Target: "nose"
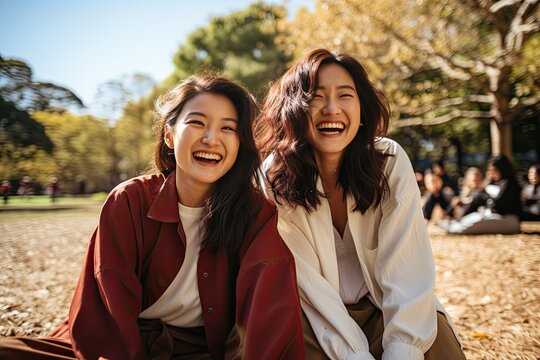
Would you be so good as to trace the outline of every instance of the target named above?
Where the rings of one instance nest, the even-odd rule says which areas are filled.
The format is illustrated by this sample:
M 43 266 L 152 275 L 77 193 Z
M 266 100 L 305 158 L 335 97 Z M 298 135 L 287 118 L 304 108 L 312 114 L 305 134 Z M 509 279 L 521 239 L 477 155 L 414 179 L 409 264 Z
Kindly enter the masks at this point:
M 330 97 L 328 98 L 327 98 L 322 110 L 323 114 L 328 115 L 335 115 L 339 114 L 341 110 L 338 103 L 335 98 Z
M 219 135 L 218 130 L 211 127 L 208 127 L 205 132 L 202 139 L 201 138 L 202 143 L 203 143 L 210 146 L 214 146 L 218 144 L 219 142 Z

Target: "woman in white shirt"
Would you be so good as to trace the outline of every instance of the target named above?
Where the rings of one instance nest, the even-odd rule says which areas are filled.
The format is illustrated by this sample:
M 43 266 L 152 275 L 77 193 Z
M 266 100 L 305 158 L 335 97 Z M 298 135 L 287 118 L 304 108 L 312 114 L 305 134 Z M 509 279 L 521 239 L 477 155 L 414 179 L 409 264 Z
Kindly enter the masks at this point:
M 395 141 L 382 137 L 388 128 L 389 108 L 386 99 L 370 82 L 364 69 L 358 61 L 349 56 L 318 49 L 309 53 L 282 76 L 269 91 L 256 130 L 259 148 L 266 158 L 260 174 L 267 196 L 278 204 L 278 230 L 295 257 L 298 281 L 304 316 L 304 336 L 308 359 L 356 359 L 464 359 L 449 319 L 434 295 L 434 262 L 420 204 L 420 194 L 407 153 Z

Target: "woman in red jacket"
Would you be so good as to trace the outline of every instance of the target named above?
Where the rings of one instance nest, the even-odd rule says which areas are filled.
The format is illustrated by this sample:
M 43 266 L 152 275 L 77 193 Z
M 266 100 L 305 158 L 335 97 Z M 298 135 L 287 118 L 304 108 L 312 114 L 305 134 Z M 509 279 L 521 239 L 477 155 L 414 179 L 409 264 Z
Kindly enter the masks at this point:
M 277 232 L 275 207 L 267 202 L 254 186 L 254 176 L 259 160 L 252 134 L 252 123 L 256 113 L 256 106 L 252 96 L 242 87 L 221 76 L 191 76 L 159 99 L 156 106 L 158 132 L 154 154 L 155 174 L 134 178 L 119 185 L 111 192 L 103 207 L 98 225 L 92 237 L 67 320 L 46 339 L 11 338 L 0 341 L 0 358 L 29 358 L 132 359 L 155 358 L 202 359 L 240 358 L 247 359 L 299 359 L 305 357 L 299 304 L 293 258 Z

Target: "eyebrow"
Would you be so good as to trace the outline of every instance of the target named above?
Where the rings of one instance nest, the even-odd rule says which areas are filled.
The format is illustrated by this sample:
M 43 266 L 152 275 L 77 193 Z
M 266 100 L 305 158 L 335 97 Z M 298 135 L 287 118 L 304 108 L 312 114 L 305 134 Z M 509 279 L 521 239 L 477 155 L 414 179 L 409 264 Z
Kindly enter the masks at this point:
M 186 114 L 186 117 L 196 115 L 194 116 L 199 116 L 207 118 L 207 115 L 201 112 L 188 112 L 190 113 Z M 220 120 L 231 121 L 238 123 L 238 120 L 235 118 L 228 117 L 224 117 Z
M 338 88 L 336 89 L 349 89 L 355 91 L 357 90 L 352 86 L 350 85 L 341 85 L 336 87 Z M 323 86 L 318 86 L 317 90 L 324 90 L 327 89 Z

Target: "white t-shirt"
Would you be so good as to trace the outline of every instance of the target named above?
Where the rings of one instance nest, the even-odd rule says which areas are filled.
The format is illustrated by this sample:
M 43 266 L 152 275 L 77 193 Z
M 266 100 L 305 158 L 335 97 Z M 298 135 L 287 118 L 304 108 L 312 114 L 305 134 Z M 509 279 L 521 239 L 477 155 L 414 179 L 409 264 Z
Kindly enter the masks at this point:
M 179 327 L 195 327 L 203 325 L 202 312 L 199 294 L 197 276 L 197 266 L 201 241 L 201 216 L 204 208 L 193 208 L 184 206 L 179 203 L 179 210 L 180 218 L 186 237 L 186 249 L 184 261 L 176 277 L 163 294 L 156 302 L 142 312 L 138 317 L 149 319 L 154 319 L 158 318 L 168 324 Z

